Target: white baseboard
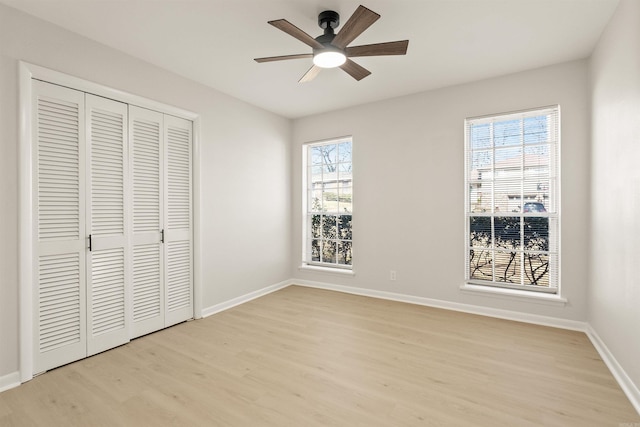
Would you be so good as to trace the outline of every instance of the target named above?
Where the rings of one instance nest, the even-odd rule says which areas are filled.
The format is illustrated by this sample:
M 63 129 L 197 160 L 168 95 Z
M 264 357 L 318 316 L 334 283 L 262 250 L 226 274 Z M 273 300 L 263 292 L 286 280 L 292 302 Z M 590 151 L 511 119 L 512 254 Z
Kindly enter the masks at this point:
M 584 332 L 587 330 L 587 323 L 583 322 L 506 310 L 453 302 L 435 299 L 414 296 L 403 294 L 359 288 L 305 280 L 292 280 L 291 284 L 324 289 L 377 298 L 402 302 L 480 315 L 540 325 Z
M 20 376 L 19 372 L 14 372 L 0 377 L 0 392 L 2 392 L 16 387 L 21 384 L 20 380 Z
M 640 415 L 640 390 L 636 384 L 628 376 L 625 371 L 591 325 L 588 325 L 586 333 L 589 338 L 601 357 L 636 410 Z
M 209 307 L 203 309 L 201 315 L 204 318 L 231 308 L 276 291 L 284 288 L 288 286 L 292 283 L 290 279 L 282 282 L 272 285 L 266 287 L 249 293 L 232 299 Z

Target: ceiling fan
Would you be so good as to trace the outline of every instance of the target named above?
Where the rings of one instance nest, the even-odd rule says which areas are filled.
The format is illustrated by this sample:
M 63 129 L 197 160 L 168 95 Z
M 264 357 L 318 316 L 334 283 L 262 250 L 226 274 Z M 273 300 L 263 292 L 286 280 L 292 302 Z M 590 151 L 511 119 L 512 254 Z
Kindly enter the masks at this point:
M 294 59 L 313 58 L 314 65 L 303 75 L 299 82 L 308 82 L 314 79 L 322 68 L 330 68 L 339 67 L 358 81 L 372 73 L 350 59 L 356 57 L 390 55 L 402 55 L 406 54 L 409 41 L 407 40 L 348 47 L 349 44 L 377 20 L 380 19 L 380 15 L 360 5 L 336 35 L 333 30 L 339 26 L 339 16 L 337 12 L 328 10 L 320 13 L 318 19 L 318 25 L 324 30 L 324 34 L 314 38 L 285 19 L 281 19 L 267 22 L 271 25 L 292 36 L 313 48 L 313 53 L 258 58 L 254 60 L 259 63 Z

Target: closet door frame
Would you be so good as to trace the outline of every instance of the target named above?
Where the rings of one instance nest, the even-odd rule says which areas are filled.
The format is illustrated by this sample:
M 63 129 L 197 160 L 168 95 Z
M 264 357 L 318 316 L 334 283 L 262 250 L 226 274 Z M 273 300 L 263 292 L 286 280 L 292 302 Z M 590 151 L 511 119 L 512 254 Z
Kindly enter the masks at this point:
M 63 73 L 25 62 L 20 60 L 19 67 L 19 210 L 19 320 L 19 372 L 20 382 L 30 381 L 34 375 L 33 313 L 35 308 L 33 304 L 34 265 L 37 254 L 33 241 L 35 221 L 33 201 L 34 194 L 33 167 L 32 157 L 34 152 L 32 144 L 32 86 L 33 80 L 40 80 L 126 103 L 161 112 L 192 121 L 193 125 L 192 152 L 192 201 L 193 223 L 192 249 L 193 253 L 193 317 L 197 319 L 202 317 L 200 214 L 200 118 L 199 114 L 165 104 Z

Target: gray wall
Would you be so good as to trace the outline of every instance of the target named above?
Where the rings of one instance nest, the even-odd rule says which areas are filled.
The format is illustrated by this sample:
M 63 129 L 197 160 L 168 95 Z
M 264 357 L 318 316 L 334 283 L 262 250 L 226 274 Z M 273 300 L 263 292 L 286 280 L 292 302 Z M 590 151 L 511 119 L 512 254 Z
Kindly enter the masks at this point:
M 0 223 L 0 348 L 0 379 L 18 370 L 18 63 L 22 60 L 201 114 L 201 157 L 194 160 L 201 164 L 201 219 L 203 307 L 209 307 L 290 278 L 290 121 L 178 76 L 0 4 Z
M 301 218 L 301 145 L 306 142 L 346 135 L 353 135 L 354 171 L 354 277 L 345 277 L 294 269 L 293 274 L 297 279 L 330 283 L 500 309 L 581 321 L 587 318 L 586 296 L 588 243 L 588 222 L 586 213 L 589 207 L 588 173 L 589 169 L 589 120 L 586 61 L 577 61 L 487 80 L 398 98 L 296 120 L 293 126 L 293 219 Z M 464 282 L 464 118 L 545 106 L 560 103 L 562 116 L 561 245 L 562 295 L 570 301 L 565 307 L 461 292 L 459 288 Z M 300 265 L 302 249 L 301 225 L 294 223 L 292 262 L 294 266 Z M 397 281 L 389 281 L 389 270 L 397 270 Z
M 635 385 L 636 395 L 640 397 L 640 300 L 640 275 L 637 268 L 640 263 L 640 0 L 622 0 L 603 35 L 590 61 L 590 87 L 592 98 L 592 141 L 590 227 L 591 243 L 589 300 L 589 321 Z

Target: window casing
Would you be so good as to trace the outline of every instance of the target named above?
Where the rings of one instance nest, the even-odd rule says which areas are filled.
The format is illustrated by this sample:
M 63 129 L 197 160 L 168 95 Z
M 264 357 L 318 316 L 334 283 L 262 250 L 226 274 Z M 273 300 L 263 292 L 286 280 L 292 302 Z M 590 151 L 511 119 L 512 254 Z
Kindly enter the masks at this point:
M 303 145 L 304 183 L 305 193 L 303 209 L 304 213 L 303 232 L 303 264 L 344 269 L 351 269 L 353 260 L 353 242 L 352 223 L 353 201 L 352 150 L 352 141 L 349 137 Z
M 465 120 L 465 221 L 466 283 L 556 293 L 559 287 L 559 271 L 560 143 L 560 116 L 559 105 L 521 112 L 469 119 Z

